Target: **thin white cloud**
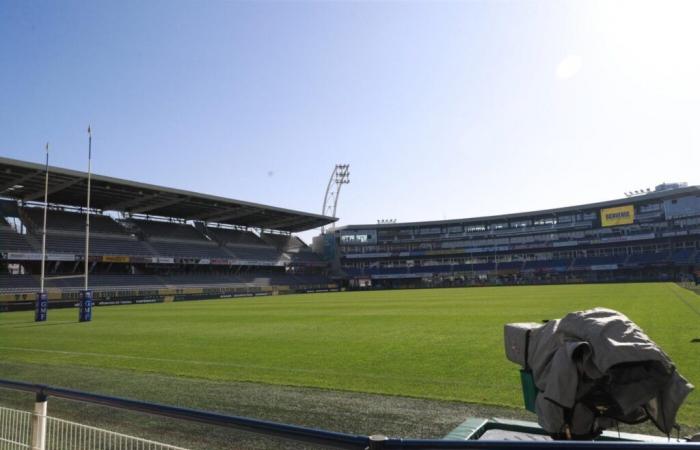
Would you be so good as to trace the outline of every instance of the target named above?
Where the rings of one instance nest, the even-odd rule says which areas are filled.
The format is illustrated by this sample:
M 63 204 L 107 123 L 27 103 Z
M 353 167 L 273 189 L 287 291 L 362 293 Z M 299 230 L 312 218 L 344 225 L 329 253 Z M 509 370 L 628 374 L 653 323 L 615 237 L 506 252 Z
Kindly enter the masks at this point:
M 578 74 L 581 69 L 583 65 L 583 61 L 581 56 L 575 55 L 568 55 L 561 60 L 557 66 L 556 71 L 556 77 L 561 80 L 567 80 L 572 78 Z

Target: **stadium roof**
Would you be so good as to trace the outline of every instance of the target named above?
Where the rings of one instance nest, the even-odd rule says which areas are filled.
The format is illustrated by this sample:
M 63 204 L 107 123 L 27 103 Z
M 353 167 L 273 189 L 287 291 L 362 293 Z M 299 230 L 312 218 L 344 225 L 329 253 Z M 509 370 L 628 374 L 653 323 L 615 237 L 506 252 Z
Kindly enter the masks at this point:
M 292 232 L 297 232 L 315 228 L 334 222 L 337 218 L 264 205 L 227 198 L 93 174 L 91 178 L 91 207 L 97 209 L 176 218 Z M 44 201 L 45 165 L 0 157 L 0 196 L 26 201 Z M 49 166 L 49 203 L 80 207 L 85 205 L 87 173 Z
M 337 232 L 347 229 L 380 229 L 400 228 L 410 226 L 424 226 L 458 224 L 464 223 L 483 224 L 510 220 L 553 217 L 560 214 L 567 214 L 612 207 L 642 203 L 654 200 L 680 197 L 688 194 L 700 196 L 700 186 L 688 186 L 679 188 L 654 191 L 625 198 L 587 204 L 535 211 L 469 218 L 428 221 L 349 225 L 336 228 Z

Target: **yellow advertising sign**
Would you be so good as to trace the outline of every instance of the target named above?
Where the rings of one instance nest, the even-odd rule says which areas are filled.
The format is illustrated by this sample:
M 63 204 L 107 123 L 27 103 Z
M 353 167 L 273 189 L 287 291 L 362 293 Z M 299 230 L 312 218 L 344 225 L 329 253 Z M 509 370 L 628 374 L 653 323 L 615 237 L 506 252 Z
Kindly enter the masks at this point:
M 634 221 L 634 205 L 626 205 L 618 207 L 602 209 L 600 210 L 602 226 L 605 227 L 632 224 Z
M 115 256 L 106 255 L 102 256 L 102 262 L 123 263 L 127 263 L 131 260 L 129 256 Z

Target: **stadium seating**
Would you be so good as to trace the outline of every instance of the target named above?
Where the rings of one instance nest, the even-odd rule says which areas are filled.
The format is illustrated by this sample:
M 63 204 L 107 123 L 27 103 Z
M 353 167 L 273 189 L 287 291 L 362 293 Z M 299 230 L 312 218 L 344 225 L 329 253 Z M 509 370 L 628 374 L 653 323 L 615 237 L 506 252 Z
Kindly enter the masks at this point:
M 90 274 L 88 279 L 89 285 L 92 289 L 99 288 L 123 289 L 134 288 L 163 288 L 164 284 L 160 277 L 154 275 L 108 274 Z M 80 277 L 72 278 L 51 279 L 49 275 L 49 279 L 45 282 L 48 288 L 54 288 L 73 289 L 78 290 L 84 288 L 84 278 Z
M 89 254 L 94 255 L 115 255 L 138 256 L 151 256 L 154 254 L 143 243 L 132 237 L 126 236 L 117 236 L 107 237 L 104 235 L 90 235 Z M 83 233 L 68 234 L 52 232 L 47 234 L 47 253 L 65 253 L 79 255 L 84 254 L 85 248 L 85 238 Z
M 40 285 L 39 279 L 29 275 L 13 275 L 6 273 L 0 273 L 0 293 L 12 293 L 21 291 L 24 292 L 37 290 Z
M 286 256 L 288 261 L 295 264 L 322 264 L 323 260 L 314 253 L 311 250 L 302 240 L 295 236 L 269 233 L 263 233 L 260 238 L 276 248 Z
M 576 258 L 573 263 L 573 268 L 584 268 L 596 265 L 604 266 L 603 265 L 623 264 L 627 258 L 627 255 L 615 255 L 613 256 L 602 256 L 580 257 Z
M 146 246 L 110 217 L 94 214 L 90 218 L 90 237 L 89 254 L 94 255 L 123 255 L 150 256 L 154 254 Z M 47 253 L 60 253 L 82 255 L 85 251 L 85 215 L 80 213 L 54 210 L 48 210 L 47 215 L 47 226 L 46 247 Z M 39 243 L 42 239 L 43 227 L 43 208 L 22 208 L 22 216 L 29 231 Z
M 360 268 L 349 267 L 344 269 L 345 274 L 348 276 L 359 276 L 364 275 L 364 271 Z
M 91 274 L 88 279 L 91 289 L 103 290 L 154 289 L 186 287 L 212 287 L 219 286 L 240 287 L 288 286 L 295 287 L 309 285 L 326 285 L 331 282 L 327 277 L 318 275 L 260 274 L 253 273 L 236 275 L 228 274 L 200 274 L 158 275 L 138 274 L 134 275 L 124 274 Z M 0 274 L 0 293 L 29 293 L 37 291 L 41 287 L 38 276 Z M 59 288 L 65 291 L 76 291 L 83 288 L 84 279 L 80 277 L 74 278 L 46 279 L 46 288 L 51 289 Z
M 479 263 L 471 265 L 471 266 L 471 270 L 478 271 L 492 271 L 496 269 L 496 265 L 493 263 Z
M 192 226 L 187 224 L 167 222 L 140 220 L 129 220 L 128 222 L 137 228 L 147 236 L 150 241 L 180 241 L 203 242 L 210 242 L 206 237 Z
M 54 210 L 47 210 L 47 229 L 49 232 L 54 231 L 84 233 L 85 227 L 85 214 L 83 213 Z M 128 235 L 127 231 L 110 217 L 103 215 L 91 214 L 90 219 L 90 234 L 97 234 L 119 235 L 124 236 Z M 31 228 L 38 234 L 43 228 L 43 208 L 23 208 L 24 216 L 31 225 Z
M 230 244 L 225 247 L 234 257 L 242 260 L 260 262 L 274 264 L 282 260 L 282 255 L 277 249 L 270 247 L 257 246 L 231 245 Z
M 295 236 L 269 233 L 262 233 L 261 237 L 267 244 L 273 246 L 287 255 L 290 260 L 297 262 L 319 262 L 321 261 L 302 240 Z
M 475 263 L 473 264 L 459 264 L 454 266 L 455 271 L 463 272 L 482 271 L 495 270 L 495 263 Z
M 148 246 L 153 249 L 158 256 L 167 257 L 190 258 L 232 258 L 231 254 L 220 247 L 218 243 L 209 239 L 194 227 L 188 224 L 139 220 L 129 220 L 129 224 L 137 229 L 147 237 Z
M 695 250 L 691 249 L 681 249 L 675 251 L 671 254 L 670 259 L 674 264 L 682 265 L 692 263 L 694 258 L 693 257 Z
M 211 242 L 201 241 L 203 242 L 159 241 L 152 241 L 148 243 L 156 251 L 159 256 L 168 257 L 193 258 L 231 258 L 232 256 L 216 244 Z
M 568 268 L 571 264 L 571 260 L 561 259 L 554 260 L 530 260 L 526 262 L 523 267 L 524 270 L 564 270 Z
M 261 239 L 252 232 L 232 229 L 208 227 L 201 232 L 189 224 L 129 219 L 120 224 L 108 216 L 92 214 L 91 219 L 91 234 L 89 251 L 91 255 L 151 256 L 181 258 L 201 258 L 236 259 L 257 264 L 277 265 L 283 262 L 304 263 L 322 263 L 299 238 L 284 235 L 265 235 L 265 239 Z M 49 210 L 47 217 L 47 253 L 84 255 L 85 241 L 85 215 L 78 212 Z M 18 251 L 36 251 L 25 238 L 12 231 L 9 226 L 1 226 L 0 231 L 3 238 L 3 249 Z M 40 241 L 43 224 L 43 208 L 22 208 L 22 215 L 32 236 Z M 277 245 L 289 251 L 285 258 Z
M 301 251 L 296 253 L 292 252 L 287 252 L 286 254 L 289 258 L 292 263 L 311 264 L 320 264 L 324 262 L 318 255 L 309 250 L 307 251 Z
M 654 252 L 650 252 L 648 253 L 639 253 L 630 255 L 626 262 L 627 265 L 639 265 L 658 264 L 667 262 L 669 259 L 669 252 L 662 252 L 658 253 Z
M 509 262 L 499 262 L 498 265 L 498 269 L 501 270 L 521 270 L 523 267 L 524 262 L 522 261 L 511 261 Z
M 675 191 L 676 187 L 644 196 L 604 203 L 493 217 L 418 223 L 367 225 L 346 225 L 340 229 L 340 238 L 336 249 L 342 270 L 348 277 L 351 286 L 364 283 L 353 283 L 353 278 L 366 275 L 369 271 L 351 267 L 383 264 L 401 266 L 411 261 L 420 261 L 422 268 L 409 269 L 413 273 L 420 273 L 426 267 L 436 268 L 436 274 L 450 274 L 434 266 L 449 261 L 456 264 L 450 269 L 476 284 L 497 278 L 497 283 L 546 282 L 648 280 L 677 280 L 691 276 L 696 278 L 700 275 L 697 262 L 700 257 L 700 189 L 694 187 L 686 192 Z M 622 206 L 635 208 L 627 223 L 606 223 L 604 216 L 607 209 Z M 396 282 L 386 286 L 400 287 L 405 274 L 394 268 Z M 342 237 L 368 234 L 371 238 L 364 243 Z M 494 254 L 509 262 L 485 262 Z M 405 287 L 416 287 L 415 281 L 406 281 Z M 465 262 L 473 259 L 483 260 L 473 264 Z M 435 279 L 425 285 L 436 286 Z M 685 249 L 666 250 L 677 246 Z
M 369 275 L 395 274 L 404 274 L 409 273 L 408 267 L 368 267 L 364 269 L 364 274 Z
M 294 249 L 304 248 L 307 247 L 305 243 L 295 236 L 278 234 L 266 233 L 262 233 L 261 237 L 264 241 L 282 251 L 286 251 Z
M 35 251 L 27 240 L 27 237 L 18 233 L 9 226 L 4 225 L 0 225 L 0 252 L 12 251 L 17 252 L 30 252 Z
M 253 233 L 248 231 L 238 230 L 223 228 L 207 227 L 205 230 L 206 234 L 222 244 L 236 244 L 251 245 L 266 246 L 265 242 Z
M 454 270 L 452 265 L 448 265 L 442 264 L 444 265 L 438 265 L 416 266 L 409 268 L 409 272 L 414 273 L 450 273 Z

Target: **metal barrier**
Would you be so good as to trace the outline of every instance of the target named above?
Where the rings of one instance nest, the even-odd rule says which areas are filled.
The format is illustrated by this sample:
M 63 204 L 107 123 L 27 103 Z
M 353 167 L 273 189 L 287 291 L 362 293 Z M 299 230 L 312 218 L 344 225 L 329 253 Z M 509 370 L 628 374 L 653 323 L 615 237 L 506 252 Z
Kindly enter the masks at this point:
M 335 432 L 211 412 L 152 403 L 16 381 L 0 380 L 0 388 L 36 393 L 35 413 L 10 410 L 7 414 L 0 410 L 0 449 L 24 449 L 43 450 L 57 448 L 118 448 L 139 449 L 143 448 L 178 449 L 164 444 L 159 447 L 148 447 L 147 443 L 158 444 L 149 441 L 102 430 L 103 441 L 91 441 L 98 433 L 89 433 L 96 428 L 47 417 L 47 402 L 49 396 L 160 416 L 226 427 L 286 439 L 338 448 L 363 450 L 454 449 L 489 450 L 666 450 L 700 450 L 700 443 L 678 442 L 658 443 L 587 441 L 490 441 L 468 440 L 433 440 L 389 438 L 381 434 L 366 436 Z M 146 447 L 114 447 L 113 443 L 118 441 L 120 435 L 141 442 Z M 82 434 L 95 445 L 86 445 L 82 438 L 74 438 L 75 433 Z M 65 432 L 73 433 L 68 441 L 60 441 Z M 70 442 L 78 442 L 75 446 L 70 447 Z M 3 446 L 6 441 L 9 446 Z
M 32 425 L 32 413 L 26 411 L 22 411 L 0 407 L 0 450 L 5 450 L 26 449 L 31 448 L 30 444 Z
M 182 448 L 166 444 L 106 430 L 60 419 L 47 417 L 47 434 L 45 442 L 45 449 L 50 450 L 110 449 L 129 450 L 187 450 Z
M 130 450 L 187 450 L 182 448 L 85 425 L 52 417 L 39 415 L 24 411 L 0 407 L 0 450 L 38 449 L 55 450 L 109 449 Z M 36 421 L 43 421 L 46 425 L 41 425 L 37 428 Z

